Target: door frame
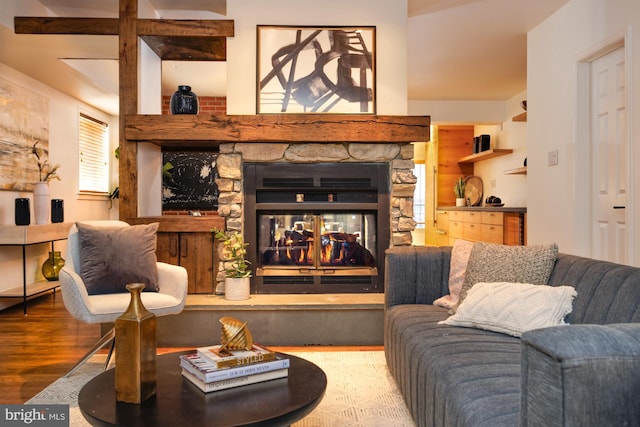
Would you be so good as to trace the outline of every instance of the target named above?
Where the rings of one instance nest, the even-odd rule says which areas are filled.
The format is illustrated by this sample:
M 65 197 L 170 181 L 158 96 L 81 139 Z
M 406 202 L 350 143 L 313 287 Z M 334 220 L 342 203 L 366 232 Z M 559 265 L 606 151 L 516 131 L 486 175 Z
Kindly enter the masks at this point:
M 573 178 L 576 204 L 574 215 L 576 230 L 576 246 L 578 255 L 592 257 L 592 209 L 593 203 L 592 190 L 591 125 L 591 62 L 619 48 L 624 50 L 627 95 L 626 104 L 628 118 L 627 122 L 628 148 L 629 152 L 627 158 L 628 181 L 627 186 L 629 193 L 626 207 L 628 238 L 628 262 L 632 265 L 634 258 L 634 193 L 634 170 L 632 166 L 634 156 L 632 96 L 633 90 L 632 86 L 631 51 L 630 47 L 631 39 L 631 27 L 624 32 L 615 34 L 592 47 L 578 56 L 577 63 L 577 85 L 575 134 L 576 138 L 575 151 L 575 165 Z

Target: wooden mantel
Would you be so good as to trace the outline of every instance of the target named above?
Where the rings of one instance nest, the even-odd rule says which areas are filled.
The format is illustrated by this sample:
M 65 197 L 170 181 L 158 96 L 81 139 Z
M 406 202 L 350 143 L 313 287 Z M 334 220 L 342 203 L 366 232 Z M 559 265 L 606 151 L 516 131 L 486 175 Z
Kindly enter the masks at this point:
M 395 116 L 308 114 L 265 114 L 263 115 L 172 115 L 129 115 L 125 117 L 125 139 L 129 141 L 152 142 L 160 146 L 177 147 L 212 147 L 222 142 L 334 142 L 405 143 L 429 140 L 429 116 Z

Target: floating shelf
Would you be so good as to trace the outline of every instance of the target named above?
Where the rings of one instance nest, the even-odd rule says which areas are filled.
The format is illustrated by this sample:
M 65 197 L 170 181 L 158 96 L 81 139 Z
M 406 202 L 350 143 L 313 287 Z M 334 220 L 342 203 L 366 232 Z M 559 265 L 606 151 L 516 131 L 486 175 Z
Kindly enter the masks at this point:
M 527 113 L 526 111 L 522 113 L 517 115 L 512 118 L 512 121 L 517 122 L 526 122 L 527 120 Z
M 473 163 L 484 160 L 513 153 L 513 149 L 493 149 L 491 150 L 483 151 L 483 152 L 463 157 L 458 160 L 459 164 L 469 163 Z
M 527 167 L 525 166 L 516 168 L 510 169 L 508 169 L 504 171 L 504 174 L 519 175 L 526 175 L 527 173 Z

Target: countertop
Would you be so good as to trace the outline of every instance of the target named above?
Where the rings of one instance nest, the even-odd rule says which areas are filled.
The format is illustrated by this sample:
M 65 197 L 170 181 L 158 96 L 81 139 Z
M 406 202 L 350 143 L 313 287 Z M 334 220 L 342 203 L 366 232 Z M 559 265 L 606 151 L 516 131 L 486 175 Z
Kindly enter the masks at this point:
M 468 211 L 491 212 L 519 213 L 526 213 L 527 209 L 526 207 L 512 207 L 504 206 L 500 207 L 490 206 L 466 206 L 462 207 L 450 206 L 439 206 L 435 209 L 442 211 L 444 210 L 451 211 Z

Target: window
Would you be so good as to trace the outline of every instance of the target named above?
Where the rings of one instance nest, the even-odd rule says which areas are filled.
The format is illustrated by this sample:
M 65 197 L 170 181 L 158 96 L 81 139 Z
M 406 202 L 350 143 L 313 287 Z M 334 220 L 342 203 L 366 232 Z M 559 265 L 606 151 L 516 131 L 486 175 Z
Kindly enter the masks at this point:
M 109 194 L 109 141 L 108 124 L 103 122 L 84 113 L 80 113 L 79 122 L 79 192 L 84 193 L 92 193 Z
M 417 179 L 414 195 L 414 219 L 417 223 L 416 228 L 420 229 L 425 227 L 425 189 L 426 181 L 425 164 L 415 164 L 413 172 Z

